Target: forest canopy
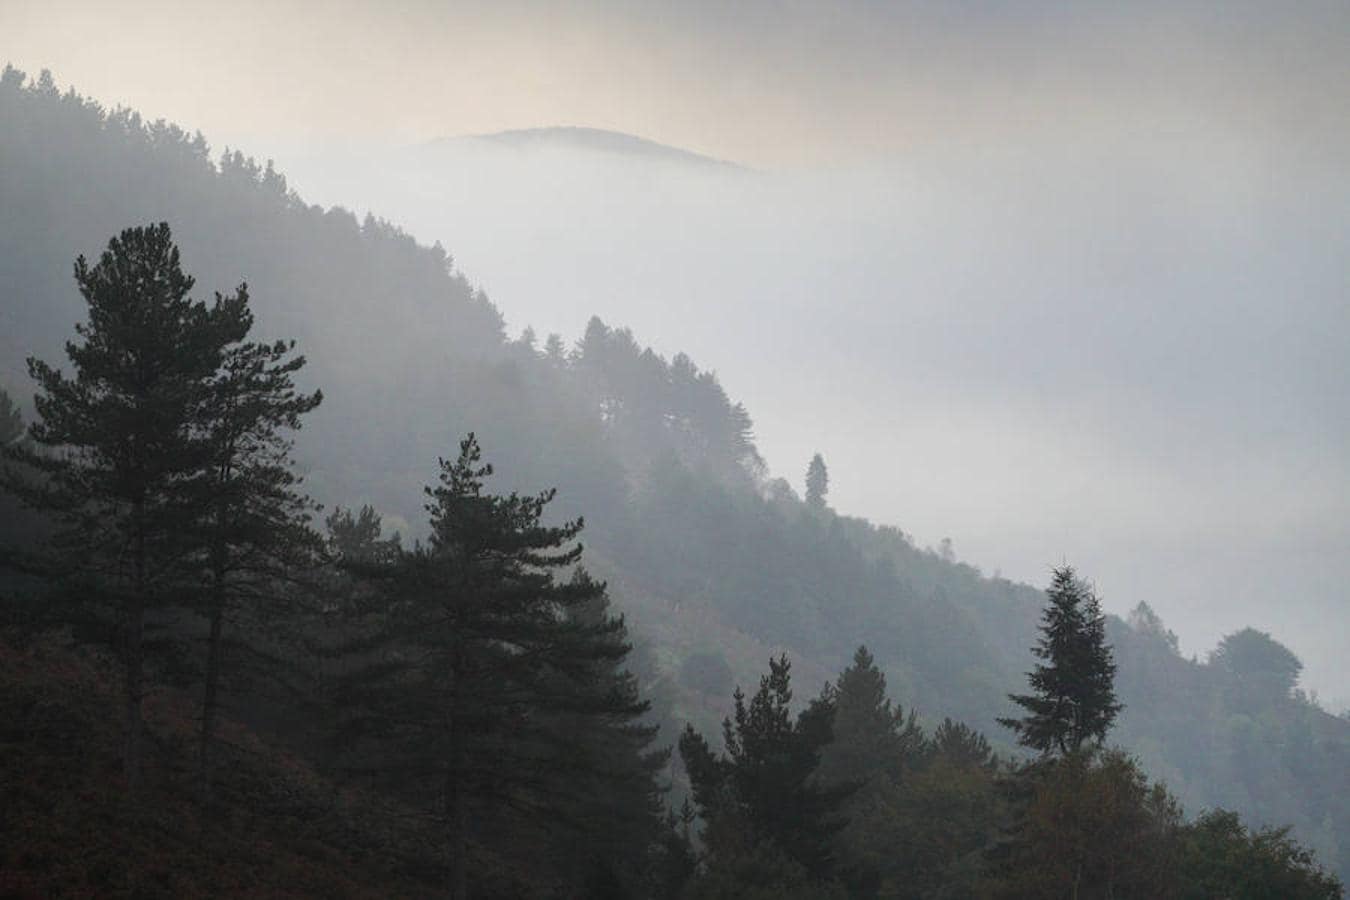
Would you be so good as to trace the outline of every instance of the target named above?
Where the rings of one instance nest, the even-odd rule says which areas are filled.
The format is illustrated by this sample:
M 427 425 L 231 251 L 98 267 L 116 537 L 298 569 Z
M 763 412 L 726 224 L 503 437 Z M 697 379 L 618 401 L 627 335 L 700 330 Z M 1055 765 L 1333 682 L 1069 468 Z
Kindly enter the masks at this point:
M 325 737 L 393 706 L 373 694 L 331 703 L 352 675 L 388 663 L 380 677 L 434 686 L 410 661 L 436 633 L 421 619 L 447 571 L 423 488 L 471 431 L 498 471 L 483 498 L 549 498 L 533 524 L 518 508 L 516 522 L 537 536 L 585 516 L 586 574 L 566 572 L 556 584 L 584 601 L 552 607 L 556 626 L 598 652 L 569 671 L 524 670 L 520 711 L 537 710 L 564 685 L 582 685 L 530 745 L 576 780 L 519 787 L 520 805 L 570 793 L 548 826 L 470 816 L 467 857 L 484 883 L 504 892 L 564 882 L 633 891 L 634 879 L 742 878 L 712 858 L 699 835 L 734 820 L 741 863 L 810 890 L 880 890 L 907 877 L 884 858 L 887 841 L 912 841 L 917 885 L 1005 877 L 985 855 L 1020 801 L 1002 788 L 1017 738 L 995 722 L 1016 712 L 1006 695 L 1023 690 L 1043 598 L 1037 589 L 992 577 L 903 533 L 830 510 L 823 457 L 802 498 L 763 467 L 748 411 L 685 354 L 664 357 L 625 329 L 593 319 L 571 346 L 560 336 L 508 338 L 499 312 L 438 247 L 424 247 L 388 223 L 307 205 L 276 170 L 230 151 L 213 157 L 204 139 L 6 69 L 0 80 L 0 267 L 4 280 L 0 418 L 16 479 L 47 471 L 54 500 L 113 467 L 62 473 L 40 447 L 78 445 L 34 393 L 68 390 L 53 374 L 32 382 L 19 360 L 60 360 L 74 321 L 95 324 L 69 276 L 72 257 L 96 254 L 124 229 L 167 220 L 184 270 L 208 290 L 248 284 L 213 303 L 186 291 L 174 328 L 203 337 L 154 343 L 179 353 L 173 390 L 141 386 L 163 429 L 144 438 L 178 444 L 133 496 L 112 492 L 94 519 L 83 505 L 0 502 L 5 543 L 26 574 L 5 576 L 4 701 L 26 742 L 13 756 L 42 769 L 29 780 L 53 790 L 73 770 L 92 788 L 121 767 L 138 699 L 152 740 L 143 797 L 179 825 L 195 821 L 199 793 L 246 821 L 248 809 L 332 815 L 333 830 L 305 833 L 318 854 L 369 861 L 368 884 L 444 885 L 450 869 L 442 834 L 401 820 L 433 790 L 342 757 Z M 1305 849 L 1344 875 L 1350 850 L 1350 802 L 1339 788 L 1350 760 L 1350 722 L 1327 714 L 1298 689 L 1299 660 L 1270 635 L 1241 630 L 1204 661 L 1182 657 L 1163 622 L 1154 614 L 1098 620 L 1115 667 L 1112 744 L 1062 773 L 1049 804 L 1100 788 L 1136 798 L 1178 835 L 1169 852 L 1253 854 L 1315 880 Z M 692 772 L 660 767 L 687 725 L 706 739 L 708 772 L 740 771 L 718 720 L 735 712 L 734 685 L 757 685 L 767 658 L 785 667 L 758 708 L 746 697 L 747 736 L 753 708 L 778 723 L 774 735 L 805 770 L 870 767 L 837 803 L 798 798 L 831 809 L 792 838 L 764 834 L 749 795 L 703 804 Z M 55 694 L 99 759 L 76 771 L 32 701 Z M 10 782 L 17 798 L 4 828 L 33 827 L 59 847 L 74 826 L 43 814 L 43 794 Z M 614 849 L 579 856 L 567 820 L 591 821 L 612 794 L 639 826 L 589 832 L 582 846 Z M 137 576 L 89 534 L 143 536 L 147 582 Z M 183 878 L 210 883 L 189 850 L 146 828 L 127 832 L 182 863 Z M 51 552 L 88 545 L 91 569 L 54 580 Z M 829 708 L 841 734 L 871 729 L 880 751 L 844 748 L 819 725 Z M 219 650 L 220 712 L 203 728 L 212 642 Z M 486 767 L 461 808 L 478 809 L 505 781 Z M 138 609 L 145 628 L 140 677 L 126 635 Z M 412 742 L 413 696 L 406 719 L 369 739 Z M 1232 808 L 1240 818 L 1170 819 L 1172 801 L 1189 812 Z M 122 789 L 98 788 L 97 809 L 116 823 Z M 120 854 L 104 846 L 77 878 L 95 879 Z M 623 760 L 596 767 L 591 741 L 623 748 Z M 1055 838 L 1030 830 L 1009 865 Z M 957 818 L 930 832 L 928 810 L 951 808 Z M 407 615 L 399 635 L 380 633 L 391 609 Z M 226 852 L 235 878 L 256 849 Z M 241 420 L 238 397 L 272 398 Z M 496 764 L 489 731 L 472 753 Z M 229 435 L 248 435 L 252 451 L 238 457 Z M 310 864 L 288 856 L 282 882 Z M 208 519 L 178 520 L 189 508 L 214 510 Z M 214 749 L 185 762 L 178 745 Z M 324 535 L 315 503 L 332 509 Z M 587 709 L 618 718 L 599 728 Z

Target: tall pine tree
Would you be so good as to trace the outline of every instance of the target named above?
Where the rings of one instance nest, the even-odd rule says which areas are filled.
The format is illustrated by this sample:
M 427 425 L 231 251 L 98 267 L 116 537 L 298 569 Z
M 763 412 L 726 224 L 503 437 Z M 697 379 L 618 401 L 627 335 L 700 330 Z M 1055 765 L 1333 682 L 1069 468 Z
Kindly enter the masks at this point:
M 5 483 L 29 506 L 50 515 L 57 527 L 45 553 L 34 566 L 46 574 L 76 584 L 88 610 L 96 597 L 112 615 L 122 638 L 117 642 L 124 664 L 125 733 L 124 766 L 129 790 L 135 795 L 140 780 L 146 664 L 146 612 L 184 589 L 184 560 L 192 555 L 193 485 L 205 466 L 207 451 L 203 426 L 216 375 L 228 346 L 243 339 L 249 325 L 240 308 L 227 304 L 207 305 L 188 298 L 195 281 L 183 271 L 168 224 L 125 229 L 92 266 L 81 255 L 75 263 L 75 279 L 88 307 L 88 321 L 76 326 L 77 339 L 65 345 L 74 374 L 69 376 L 45 362 L 30 357 L 27 366 L 39 389 L 35 401 L 38 419 L 30 429 L 31 444 L 9 445 L 5 453 L 19 468 L 9 468 Z M 37 478 L 18 475 L 19 469 L 37 473 Z
M 208 628 L 201 723 L 198 747 L 198 790 L 204 803 L 210 793 L 213 738 L 223 675 L 226 619 L 252 608 L 258 638 L 275 617 L 273 607 L 296 594 L 296 574 L 313 567 L 322 550 L 322 541 L 309 523 L 317 506 L 302 493 L 291 455 L 292 443 L 287 435 L 301 427 L 301 417 L 320 405 L 322 394 L 298 392 L 293 379 L 306 360 L 293 354 L 294 343 L 239 343 L 228 349 L 208 397 L 203 435 L 208 453 L 207 466 L 197 484 L 196 537 L 202 548 L 204 586 L 201 610 Z M 241 285 L 235 295 L 216 300 L 216 308 L 248 329 L 253 323 L 246 286 Z
M 467 896 L 471 881 L 469 853 L 472 824 L 505 809 L 541 819 L 556 819 L 581 801 L 577 792 L 591 788 L 596 768 L 589 743 L 574 744 L 580 721 L 590 721 L 585 730 L 608 727 L 637 749 L 646 744 L 641 727 L 622 735 L 646 709 L 612 667 L 628 653 L 622 622 L 595 610 L 606 586 L 580 573 L 561 581 L 554 575 L 579 563 L 581 519 L 552 527 L 542 521 L 554 490 L 531 496 L 488 494 L 483 487 L 493 468 L 483 464 L 477 440 L 469 434 L 454 461 L 441 460 L 440 484 L 427 490 L 431 530 L 429 544 L 397 553 L 392 563 L 353 563 L 352 570 L 381 587 L 373 598 L 356 598 L 369 626 L 361 637 L 347 643 L 348 671 L 342 697 L 348 709 L 341 737 L 349 752 L 349 769 L 366 773 L 420 803 L 435 798 L 432 811 L 443 825 L 450 865 L 450 895 L 458 900 Z

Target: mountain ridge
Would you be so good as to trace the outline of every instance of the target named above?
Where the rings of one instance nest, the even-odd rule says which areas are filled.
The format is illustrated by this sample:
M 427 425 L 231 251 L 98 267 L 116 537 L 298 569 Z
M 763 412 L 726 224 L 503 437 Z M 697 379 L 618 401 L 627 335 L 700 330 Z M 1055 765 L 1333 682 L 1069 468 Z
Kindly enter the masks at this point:
M 423 150 L 463 143 L 491 144 L 519 149 L 574 149 L 658 161 L 676 162 L 699 167 L 748 172 L 753 170 L 743 164 L 656 141 L 626 132 L 578 125 L 555 125 L 454 136 L 436 139 L 419 145 Z
M 992 716 L 1006 713 L 1006 692 L 1020 686 L 1033 640 L 1038 593 L 919 549 L 900 531 L 805 506 L 786 483 L 754 472 L 749 415 L 682 353 L 667 362 L 623 330 L 594 321 L 574 351 L 506 338 L 499 311 L 450 266 L 447 255 L 376 219 L 305 204 L 278 174 L 236 154 L 215 161 L 187 134 L 53 90 L 22 88 L 7 77 L 0 84 L 0 149 L 11 164 L 0 169 L 0 281 L 15 347 L 53 361 L 80 309 L 68 272 L 75 253 L 93 253 L 120 227 L 151 218 L 170 220 L 202 291 L 249 280 L 263 334 L 296 337 L 328 399 L 299 438 L 315 464 L 308 482 L 317 498 L 349 504 L 371 502 L 416 521 L 433 461 L 467 430 L 476 430 L 508 489 L 558 485 L 560 512 L 585 516 L 599 574 L 625 587 L 620 598 L 639 632 L 654 645 L 679 718 L 716 720 L 724 710 L 726 684 L 708 687 L 682 665 L 697 654 L 720 656 L 734 668 L 727 678 L 747 685 L 769 652 L 792 651 L 804 698 L 864 640 L 886 667 L 896 698 L 930 716 L 953 714 L 997 736 Z M 1112 619 L 1126 711 L 1116 736 L 1195 808 L 1228 804 L 1272 823 L 1291 821 L 1323 852 L 1350 845 L 1350 803 L 1332 788 L 1345 772 L 1350 726 L 1293 695 L 1269 704 L 1220 667 L 1180 658 L 1160 623 L 1150 631 Z

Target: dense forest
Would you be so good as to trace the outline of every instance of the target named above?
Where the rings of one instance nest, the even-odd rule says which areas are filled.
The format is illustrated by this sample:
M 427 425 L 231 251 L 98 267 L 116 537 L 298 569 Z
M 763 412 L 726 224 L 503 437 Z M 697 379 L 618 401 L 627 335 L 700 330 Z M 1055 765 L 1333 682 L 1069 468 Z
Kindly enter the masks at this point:
M 829 505 L 826 460 L 811 459 L 804 497 L 764 469 L 748 412 L 684 354 L 668 359 L 595 318 L 571 346 L 558 335 L 507 337 L 501 315 L 440 247 L 425 248 L 388 223 L 306 205 L 275 170 L 229 151 L 213 159 L 203 137 L 98 104 L 7 68 L 0 78 L 0 433 L 9 452 L 0 536 L 8 549 L 3 643 L 6 830 L 6 890 L 21 895 L 117 889 L 136 896 L 234 892 L 510 896 L 856 896 L 1065 896 L 1209 896 L 1248 888 L 1251 896 L 1338 896 L 1302 848 L 1344 877 L 1350 869 L 1350 726 L 1298 691 L 1299 659 L 1265 633 L 1230 634 L 1208 660 L 1187 659 L 1143 597 L 1129 620 L 1088 616 L 1113 651 L 1110 738 L 1131 756 L 1097 746 L 1018 747 L 1011 693 L 1024 690 L 1045 596 L 918 545 L 902 531 L 835 514 Z M 141 313 L 114 308 L 138 265 L 156 287 Z M 152 395 L 142 442 L 116 443 L 132 399 Z M 117 355 L 139 359 L 168 384 L 159 395 Z M 131 481 L 126 446 L 157 448 Z

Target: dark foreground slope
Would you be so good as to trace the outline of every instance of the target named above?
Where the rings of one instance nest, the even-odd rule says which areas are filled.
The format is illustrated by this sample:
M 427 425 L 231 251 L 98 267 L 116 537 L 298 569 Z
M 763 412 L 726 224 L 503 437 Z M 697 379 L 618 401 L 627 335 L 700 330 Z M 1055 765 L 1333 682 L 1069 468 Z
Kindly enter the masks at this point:
M 376 807 L 370 797 L 334 788 L 298 758 L 272 749 L 238 724 L 227 725 L 228 764 L 221 769 L 216 817 L 203 822 L 192 789 L 194 721 L 192 698 L 172 691 L 159 691 L 149 704 L 153 764 L 142 802 L 130 812 L 119 765 L 121 730 L 117 668 L 105 659 L 50 640 L 21 646 L 0 638 L 0 835 L 0 896 L 26 898 L 64 896 L 209 897 L 334 897 L 439 896 L 440 863 L 430 839 Z
M 923 715 L 959 717 L 999 738 L 994 718 L 1009 712 L 1004 696 L 1021 685 L 1041 599 L 1039 593 L 918 547 L 902 532 L 805 506 L 785 483 L 768 478 L 753 447 L 750 419 L 709 374 L 681 355 L 666 361 L 622 331 L 593 320 L 577 344 L 506 337 L 499 312 L 454 267 L 443 249 L 423 247 L 387 223 L 306 205 L 274 170 L 230 153 L 213 160 L 203 139 L 125 111 L 108 112 L 44 79 L 28 84 L 12 69 L 0 77 L 0 381 L 21 398 L 30 394 L 21 360 L 30 353 L 53 361 L 82 311 L 69 271 L 75 253 L 96 254 L 110 235 L 130 224 L 169 220 L 202 295 L 249 281 L 260 337 L 293 336 L 310 360 L 305 379 L 328 397 L 302 435 L 299 451 L 312 491 L 327 504 L 374 503 L 395 528 L 420 521 L 421 487 L 464 432 L 473 429 L 512 487 L 560 486 L 559 513 L 586 515 L 592 565 L 611 581 L 637 635 L 649 646 L 674 719 L 691 719 L 706 731 L 722 715 L 729 686 L 752 683 L 771 650 L 791 652 L 801 698 L 813 692 L 865 641 L 888 674 L 894 695 Z M 1320 711 L 1264 666 L 1261 654 L 1202 663 L 1180 658 L 1162 625 L 1142 614 L 1132 625 L 1112 621 L 1125 713 L 1115 735 L 1192 808 L 1229 805 L 1256 822 L 1294 823 L 1300 836 L 1343 874 L 1350 872 L 1350 723 Z

